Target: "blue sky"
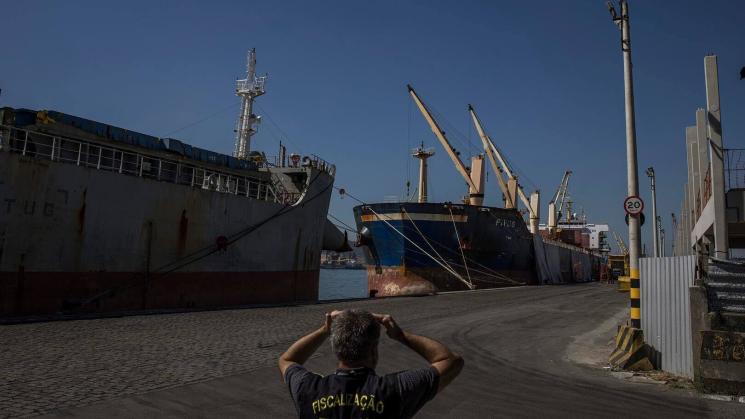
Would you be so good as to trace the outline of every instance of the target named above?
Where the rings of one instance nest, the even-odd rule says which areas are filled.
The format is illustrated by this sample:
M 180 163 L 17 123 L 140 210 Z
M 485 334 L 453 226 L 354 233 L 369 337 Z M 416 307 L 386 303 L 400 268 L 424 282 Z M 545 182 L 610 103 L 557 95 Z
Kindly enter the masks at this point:
M 267 94 L 259 99 L 259 113 L 266 116 L 252 147 L 274 156 L 280 138 L 294 151 L 317 154 L 338 165 L 337 184 L 368 203 L 404 193 L 409 164 L 412 183 L 416 183 L 416 162 L 409 157 L 409 150 L 422 140 L 438 152 L 430 162 L 430 198 L 434 201 L 455 201 L 466 192 L 462 180 L 411 102 L 404 87 L 410 82 L 442 119 L 445 129 L 463 155 L 478 152 L 478 139 L 468 119 L 467 104 L 473 103 L 490 135 L 522 174 L 521 181 L 529 192 L 537 187 L 543 191 L 542 214 L 565 169 L 574 171 L 569 188 L 577 209 L 583 208 L 592 222 L 607 222 L 626 237 L 622 205 L 626 192 L 626 182 L 622 63 L 619 35 L 602 0 L 546 1 L 279 1 L 273 2 L 185 1 L 71 2 L 49 1 L 3 2 L 4 39 L 0 64 L 0 105 L 57 110 L 160 136 L 172 136 L 223 153 L 232 153 L 238 100 L 234 95 L 234 80 L 244 73 L 246 50 L 257 47 L 259 72 L 269 72 Z M 649 200 L 649 183 L 642 170 L 653 165 L 657 172 L 658 208 L 670 233 L 670 213 L 679 211 L 685 174 L 684 126 L 694 125 L 696 108 L 705 106 L 703 55 L 718 53 L 725 148 L 745 148 L 745 81 L 739 81 L 738 72 L 745 63 L 745 3 L 738 1 L 631 1 L 641 197 Z M 333 198 L 331 213 L 351 224 L 354 200 Z M 500 195 L 491 173 L 487 187 L 487 203 L 495 205 Z M 646 244 L 651 243 L 650 221 L 642 228 Z

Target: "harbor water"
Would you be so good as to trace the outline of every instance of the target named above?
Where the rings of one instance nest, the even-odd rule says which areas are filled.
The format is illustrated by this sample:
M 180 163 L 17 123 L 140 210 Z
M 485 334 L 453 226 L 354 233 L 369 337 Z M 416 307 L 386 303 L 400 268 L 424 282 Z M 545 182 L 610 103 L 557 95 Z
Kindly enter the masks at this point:
M 367 272 L 363 269 L 320 269 L 319 288 L 319 300 L 329 300 L 349 298 L 363 298 L 367 296 Z

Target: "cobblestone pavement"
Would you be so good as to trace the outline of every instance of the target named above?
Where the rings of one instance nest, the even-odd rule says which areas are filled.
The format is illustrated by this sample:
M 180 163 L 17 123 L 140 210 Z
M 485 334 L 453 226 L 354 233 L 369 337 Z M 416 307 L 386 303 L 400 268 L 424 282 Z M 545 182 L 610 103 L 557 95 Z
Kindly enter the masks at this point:
M 276 358 L 295 339 L 319 326 L 325 311 L 352 306 L 394 315 L 405 328 L 440 339 L 464 356 L 467 366 L 457 381 L 422 410 L 420 417 L 627 417 L 632 409 L 634 417 L 737 417 L 745 411 L 702 399 L 694 394 L 662 386 L 633 385 L 611 377 L 605 371 L 577 365 L 566 360 L 565 350 L 569 344 L 628 306 L 628 297 L 601 283 L 573 286 L 529 287 L 446 294 L 434 297 L 382 299 L 301 306 L 201 312 L 17 325 L 0 327 L 0 417 L 20 417 L 47 414 L 51 417 L 291 417 L 295 414 L 275 366 Z M 407 368 L 418 358 L 389 340 L 381 341 L 381 373 Z M 334 359 L 327 347 L 322 347 L 308 367 L 322 372 L 333 369 Z
M 53 410 L 92 404 L 111 399 L 189 384 L 244 372 L 275 363 L 278 353 L 299 336 L 317 326 L 325 311 L 348 306 L 349 302 L 313 305 L 155 315 L 0 326 L 0 417 L 32 416 Z M 358 306 L 375 305 L 375 309 L 405 305 L 409 298 L 354 302 Z M 425 312 L 412 313 L 410 320 L 428 317 L 451 309 L 434 305 Z
M 324 310 L 323 306 L 291 307 L 202 312 L 18 325 L 0 327 L 0 417 L 33 415 L 54 409 L 90 404 L 116 397 L 147 392 L 247 371 L 276 361 L 276 344 L 290 342 L 302 330 L 308 330 L 318 322 L 318 314 Z

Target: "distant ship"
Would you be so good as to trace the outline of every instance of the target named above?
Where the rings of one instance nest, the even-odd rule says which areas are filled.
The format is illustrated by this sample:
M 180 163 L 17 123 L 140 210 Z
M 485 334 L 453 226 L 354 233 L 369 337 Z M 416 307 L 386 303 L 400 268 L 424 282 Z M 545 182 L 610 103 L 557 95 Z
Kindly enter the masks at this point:
M 365 269 L 364 263 L 360 262 L 355 253 L 351 251 L 347 252 L 339 253 L 331 251 L 323 251 L 321 257 L 321 269 L 352 269 L 356 270 L 361 269 Z
M 435 152 L 422 146 L 412 151 L 412 156 L 420 160 L 420 167 L 417 202 L 364 203 L 353 209 L 359 237 L 358 243 L 365 251 L 370 296 L 389 296 L 433 293 L 443 291 L 491 288 L 529 284 L 553 284 L 596 280 L 605 271 L 606 257 L 601 253 L 556 240 L 556 227 L 544 238 L 539 233 L 539 195 L 537 191 L 528 197 L 519 184 L 515 173 L 484 130 L 473 108 L 469 106 L 469 112 L 484 146 L 484 153 L 472 157 L 469 168 L 465 165 L 430 112 L 410 85 L 409 93 L 437 138 L 469 187 L 469 195 L 460 202 L 427 202 L 427 160 Z M 483 206 L 485 157 L 490 161 L 504 198 L 504 208 Z M 526 223 L 521 212 L 517 208 L 518 198 L 525 204 L 530 223 Z
M 253 113 L 253 100 L 264 93 L 266 76 L 256 76 L 255 50 L 249 51 L 247 78 L 238 81 L 236 92 L 242 101 L 233 157 L 199 148 L 172 138 L 160 138 L 55 111 L 1 108 L 0 118 L 0 317 L 140 310 L 230 306 L 317 300 L 321 249 L 346 249 L 343 235 L 326 219 L 336 168 L 317 156 L 288 155 L 284 146 L 273 162 L 249 147 L 260 117 Z

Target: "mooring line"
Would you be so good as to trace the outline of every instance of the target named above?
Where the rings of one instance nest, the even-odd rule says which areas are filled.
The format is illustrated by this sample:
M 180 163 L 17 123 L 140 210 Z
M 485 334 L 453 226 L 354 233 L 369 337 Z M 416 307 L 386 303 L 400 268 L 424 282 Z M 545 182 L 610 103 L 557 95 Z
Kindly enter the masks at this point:
M 384 222 L 387 226 L 400 235 L 406 240 L 428 256 L 439 265 L 458 279 L 466 285 L 469 289 L 473 289 L 473 285 L 467 281 L 458 273 L 447 266 L 443 264 L 423 249 L 413 241 L 404 234 L 394 227 L 386 220 L 379 215 L 376 211 L 369 207 L 367 207 L 380 221 Z

